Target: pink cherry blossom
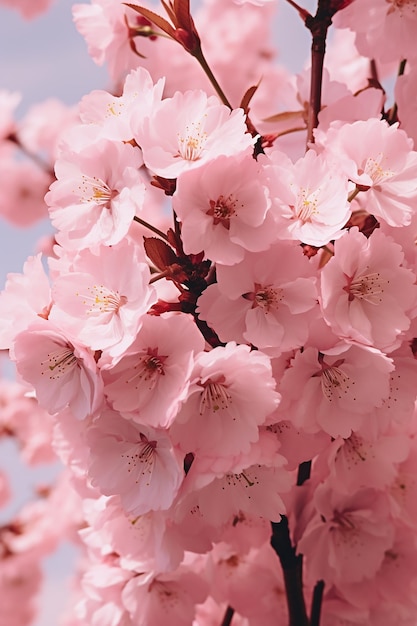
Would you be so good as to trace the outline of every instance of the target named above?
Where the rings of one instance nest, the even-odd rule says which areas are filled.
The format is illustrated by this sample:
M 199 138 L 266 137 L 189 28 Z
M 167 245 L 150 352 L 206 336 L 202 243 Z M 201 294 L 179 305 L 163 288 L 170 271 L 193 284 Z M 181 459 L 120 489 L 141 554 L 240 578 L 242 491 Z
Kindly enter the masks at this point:
M 17 370 L 23 379 L 34 387 L 39 404 L 50 413 L 54 414 L 68 406 L 79 420 L 95 413 L 99 408 L 103 400 L 102 389 L 102 383 L 94 357 L 93 353 L 84 346 L 76 343 L 50 322 L 42 320 L 29 325 L 27 329 L 18 334 L 13 344 L 13 358 L 16 363 Z
M 26 328 L 32 322 L 37 321 L 38 317 L 47 317 L 51 304 L 50 285 L 46 274 L 43 268 L 40 254 L 28 258 L 24 265 L 22 274 L 8 274 L 5 287 L 0 296 L 0 348 L 5 349 L 10 348 L 15 335 Z
M 40 14 L 44 12 L 49 8 L 53 1 L 54 0 L 1 0 L 1 4 L 5 5 L 18 11 L 26 19 L 32 19 L 36 17 Z
M 317 487 L 314 499 L 317 512 L 308 525 L 298 545 L 298 552 L 303 554 L 308 563 L 308 578 L 313 581 L 322 579 L 327 583 L 356 582 L 373 577 L 381 566 L 386 552 L 392 547 L 394 539 L 394 528 L 387 515 L 387 501 L 384 493 L 370 489 L 362 489 L 349 496 L 343 495 L 331 488 L 329 484 L 322 484 Z
M 138 422 L 156 427 L 168 427 L 176 416 L 181 402 L 186 396 L 190 377 L 194 364 L 194 356 L 204 349 L 204 341 L 192 318 L 183 313 L 157 317 L 145 316 L 142 327 L 135 341 L 116 364 L 103 365 L 102 372 L 105 385 L 105 394 L 112 407 L 123 415 Z
M 383 2 L 376 0 L 362 0 L 362 3 L 354 2 L 350 3 L 344 10 L 338 12 L 333 20 L 337 27 L 349 28 L 356 33 L 355 43 L 360 53 L 370 58 L 377 58 L 383 61 L 399 60 L 416 57 L 415 39 L 417 32 L 417 20 L 414 0 L 390 0 Z M 368 19 L 362 19 L 365 14 Z
M 230 110 L 213 96 L 208 97 L 203 91 L 194 90 L 183 93 L 177 91 L 172 98 L 165 99 L 155 109 L 150 117 L 145 119 L 135 138 L 142 149 L 145 164 L 154 174 L 168 178 L 176 178 L 183 172 L 199 167 L 204 163 L 221 155 L 232 156 L 243 152 L 252 147 L 255 141 L 246 129 L 244 113 L 242 109 Z
M 223 341 L 235 339 L 249 343 L 274 355 L 302 346 L 307 339 L 309 321 L 318 313 L 317 296 L 313 268 L 302 254 L 301 249 L 289 242 L 281 242 L 262 254 L 248 253 L 242 262 L 230 267 L 218 265 L 217 270 L 217 284 L 209 286 L 198 300 L 198 315 L 209 324 Z
M 388 397 L 390 388 L 390 373 L 394 367 L 391 360 L 375 349 L 346 345 L 321 353 L 313 348 L 307 348 L 302 352 L 298 352 L 282 378 L 280 389 L 282 396 L 282 404 L 278 412 L 283 418 L 291 420 L 295 426 L 301 427 L 312 434 L 321 428 L 333 437 L 349 437 L 353 429 L 357 431 L 366 419 L 366 414 L 376 406 L 381 406 L 384 399 Z M 300 387 L 304 391 L 300 395 Z
M 412 150 L 413 144 L 404 131 L 400 130 L 396 124 L 390 126 L 384 121 L 377 119 L 370 119 L 365 121 L 360 120 L 351 124 L 332 125 L 326 134 L 325 141 L 326 152 L 340 162 L 339 166 L 351 180 L 365 190 L 366 196 L 365 200 L 367 211 L 392 226 L 408 225 L 414 212 L 417 195 L 415 180 L 417 173 L 417 152 Z
M 274 219 L 269 209 L 271 204 L 265 177 L 260 166 L 249 154 L 232 157 L 220 156 L 216 159 L 203 164 L 199 168 L 191 170 L 180 175 L 173 201 L 173 207 L 181 224 L 181 232 L 185 253 L 198 253 L 204 249 L 205 257 L 215 262 L 230 265 L 242 260 L 246 250 L 259 251 L 267 249 L 275 237 Z
M 144 200 L 145 184 L 138 170 L 142 163 L 140 151 L 128 144 L 118 143 L 102 139 L 76 152 L 65 152 L 56 163 L 55 169 L 57 178 L 45 198 L 49 206 L 50 217 L 54 225 L 66 235 L 65 247 L 84 248 L 101 244 L 110 245 L 118 243 L 126 234 L 136 213 L 140 211 Z
M 152 510 L 165 510 L 170 507 L 178 491 L 184 476 L 181 456 L 173 448 L 169 437 L 166 432 L 125 420 L 115 412 L 105 411 L 88 431 L 88 441 L 90 446 L 91 462 L 88 472 L 93 485 L 105 495 L 119 495 L 124 509 L 130 515 L 142 515 Z
M 126 241 L 122 241 L 115 246 L 100 247 L 95 255 L 88 250 L 83 250 L 74 261 L 69 272 L 63 272 L 55 279 L 52 293 L 54 304 L 49 318 L 70 331 L 80 342 L 94 350 L 105 350 L 112 354 L 120 354 L 132 343 L 142 323 L 143 316 L 156 300 L 156 293 L 153 287 L 149 285 L 150 272 L 142 249 Z
M 343 235 L 341 230 L 351 215 L 348 200 L 348 178 L 323 155 L 319 155 L 313 150 L 309 150 L 306 155 L 293 164 L 285 154 L 274 150 L 270 156 L 270 162 L 264 162 L 270 178 L 270 191 L 279 224 L 277 234 L 280 239 L 295 239 L 307 244 L 318 246 L 326 245 L 329 241 Z
M 403 256 L 402 248 L 381 232 L 375 231 L 368 239 L 355 228 L 353 228 L 335 243 L 335 254 L 323 269 L 321 277 L 321 303 L 324 318 L 334 332 L 341 337 L 386 350 L 392 349 L 399 334 L 410 327 L 410 314 L 416 302 L 417 292 L 415 284 L 416 278 L 414 273 L 402 266 Z
M 201 353 L 196 357 L 193 371 L 190 377 L 190 385 L 187 396 L 171 428 L 172 440 L 186 453 L 191 452 L 225 459 L 249 450 L 251 444 L 259 439 L 258 428 L 279 404 L 280 397 L 276 391 L 268 357 L 259 351 L 250 351 L 250 347 L 229 342 L 225 347 L 218 347 L 208 352 Z
M 150 115 L 153 110 L 161 102 L 165 79 L 160 79 L 154 84 L 148 71 L 141 67 L 129 72 L 124 83 L 122 95 L 118 97 L 106 91 L 93 91 L 82 99 L 80 105 L 80 116 L 83 123 L 96 125 L 99 129 L 100 136 L 113 140 L 129 141 L 133 138 L 132 119 L 134 119 L 136 127 L 140 126 L 141 120 Z

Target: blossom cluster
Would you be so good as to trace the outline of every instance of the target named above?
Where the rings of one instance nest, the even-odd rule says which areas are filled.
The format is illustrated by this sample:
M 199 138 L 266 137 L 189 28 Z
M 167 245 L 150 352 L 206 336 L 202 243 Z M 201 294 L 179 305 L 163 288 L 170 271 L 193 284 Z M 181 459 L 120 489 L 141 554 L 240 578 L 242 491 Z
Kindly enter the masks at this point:
M 309 71 L 295 78 L 273 61 L 268 28 L 274 3 L 266 0 L 207 0 L 192 19 L 183 0 L 166 3 L 173 26 L 149 8 L 112 0 L 96 0 L 74 6 L 74 19 L 96 63 L 107 61 L 115 91 L 94 91 L 83 98 L 77 110 L 53 110 L 52 104 L 20 126 L 12 116 L 18 97 L 4 93 L 0 102 L 0 158 L 7 166 L 0 198 L 1 213 L 27 225 L 46 209 L 56 232 L 45 264 L 40 253 L 28 259 L 21 274 L 10 274 L 0 297 L 0 348 L 9 351 L 22 387 L 4 393 L 8 412 L 0 433 L 21 439 L 28 458 L 45 455 L 49 441 L 66 468 L 64 479 L 34 508 L 0 529 L 0 597 L 6 596 L 27 551 L 35 564 L 19 584 L 19 594 L 35 594 L 39 584 L 38 560 L 61 535 L 76 534 L 84 551 L 75 603 L 63 623 L 69 626 L 162 626 L 205 626 L 226 623 L 225 612 L 233 615 L 233 626 L 265 626 L 288 623 L 284 578 L 271 541 L 271 529 L 288 519 L 291 543 L 304 564 L 304 593 L 308 599 L 324 583 L 321 626 L 412 626 L 417 617 L 416 346 L 417 292 L 417 153 L 412 92 L 417 28 L 414 3 L 353 0 L 333 17 L 340 35 L 329 48 L 333 70 L 325 68 L 319 124 L 305 150 L 308 104 L 305 87 Z M 28 211 L 13 198 L 10 173 L 28 165 L 15 157 L 19 146 L 46 154 L 45 169 L 29 164 L 38 177 Z M 398 79 L 391 109 L 377 80 L 367 81 L 369 66 L 388 74 L 387 63 L 406 61 L 410 69 Z M 221 98 L 199 67 L 200 35 L 211 68 L 229 97 Z M 15 612 L 8 625 L 30 624 L 31 611 Z M 51 509 L 60 509 L 59 522 L 51 531 Z M 365 1 L 373 28 L 360 19 Z M 263 75 L 249 102 L 247 90 Z M 10 610 L 0 602 L 0 624 Z M 349 47 L 351 67 L 341 61 Z M 0 481 L 0 503 L 8 494 Z

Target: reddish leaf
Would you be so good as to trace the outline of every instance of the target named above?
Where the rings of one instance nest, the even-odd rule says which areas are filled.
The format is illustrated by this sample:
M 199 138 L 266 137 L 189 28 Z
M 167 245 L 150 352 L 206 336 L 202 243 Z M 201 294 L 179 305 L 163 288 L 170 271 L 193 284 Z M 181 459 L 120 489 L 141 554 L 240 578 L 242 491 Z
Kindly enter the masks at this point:
M 256 92 L 259 86 L 260 82 L 259 82 L 255 85 L 254 85 L 247 89 L 247 90 L 242 98 L 241 102 L 239 106 L 247 113 L 249 109 L 249 105 L 251 100 Z
M 172 248 L 162 240 L 154 237 L 148 238 L 144 237 L 144 246 L 147 256 L 151 261 L 160 271 L 164 271 L 168 267 L 176 263 L 177 262 L 177 258 Z
M 164 32 L 175 39 L 175 30 L 171 24 L 166 20 L 152 11 L 146 8 L 131 4 L 127 3 L 124 4 L 148 19 L 157 26 Z

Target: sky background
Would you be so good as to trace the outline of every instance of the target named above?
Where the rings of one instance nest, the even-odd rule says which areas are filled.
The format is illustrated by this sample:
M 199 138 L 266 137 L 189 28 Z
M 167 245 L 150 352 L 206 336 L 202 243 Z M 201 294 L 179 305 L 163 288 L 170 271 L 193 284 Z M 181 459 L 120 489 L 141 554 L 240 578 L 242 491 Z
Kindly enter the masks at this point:
M 22 116 L 31 105 L 52 97 L 57 98 L 70 105 L 77 103 L 83 95 L 94 89 L 105 89 L 108 84 L 105 69 L 97 67 L 88 55 L 85 42 L 75 29 L 71 13 L 72 0 L 56 0 L 48 12 L 30 21 L 24 21 L 17 12 L 0 6 L 0 89 L 21 92 L 22 102 L 18 110 L 18 116 Z M 3 286 L 8 272 L 21 272 L 26 257 L 35 252 L 39 237 L 52 230 L 46 221 L 28 229 L 19 229 L 11 226 L 0 218 L 0 290 Z M 57 617 L 69 594 L 66 580 L 74 560 L 74 551 L 65 545 L 58 553 L 46 561 L 47 582 L 41 601 L 41 612 L 35 626 L 54 626 L 58 623 Z M 300 71 L 308 54 L 310 39 L 297 14 L 284 0 L 280 0 L 278 16 L 273 28 L 279 45 L 281 61 L 293 71 Z M 0 522 L 10 518 L 33 493 L 33 486 L 41 481 L 50 481 L 55 470 L 48 468 L 37 468 L 28 472 L 18 463 L 15 450 L 11 442 L 0 443 L 0 467 L 7 468 L 16 496 L 10 507 L 0 513 Z M 303 5 L 310 9 L 314 5 L 312 0 L 307 0 Z M 194 0 L 190 5 L 195 7 L 199 3 Z

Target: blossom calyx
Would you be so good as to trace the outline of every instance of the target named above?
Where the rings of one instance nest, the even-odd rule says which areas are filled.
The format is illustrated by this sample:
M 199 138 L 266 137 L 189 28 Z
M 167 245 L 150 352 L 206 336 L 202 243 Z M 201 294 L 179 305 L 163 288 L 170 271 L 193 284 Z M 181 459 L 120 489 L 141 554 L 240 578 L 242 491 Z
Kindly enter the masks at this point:
M 126 5 L 148 19 L 170 37 L 175 40 L 183 46 L 185 50 L 194 56 L 198 56 L 201 51 L 201 42 L 192 18 L 190 12 L 189 0 L 168 0 L 168 2 L 161 0 L 164 7 L 172 23 L 172 24 L 157 14 L 147 8 L 127 3 Z

